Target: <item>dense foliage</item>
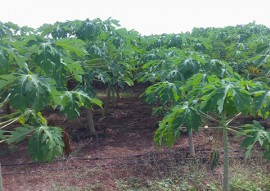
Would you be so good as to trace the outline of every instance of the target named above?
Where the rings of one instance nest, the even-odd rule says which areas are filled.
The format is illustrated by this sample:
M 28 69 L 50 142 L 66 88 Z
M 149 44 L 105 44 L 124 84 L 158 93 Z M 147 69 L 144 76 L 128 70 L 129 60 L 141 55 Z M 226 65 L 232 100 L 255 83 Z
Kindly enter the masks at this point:
M 118 21 L 111 19 L 103 21 L 99 19 L 91 20 L 87 19 L 83 21 L 78 20 L 45 24 L 37 29 L 26 27 L 20 27 L 12 23 L 0 23 L 0 99 L 2 111 L 0 126 L 0 136 L 1 142 L 6 142 L 10 144 L 17 143 L 29 136 L 29 152 L 33 159 L 46 162 L 52 160 L 63 153 L 63 146 L 61 128 L 48 126 L 47 120 L 41 114 L 47 108 L 58 109 L 69 118 L 73 119 L 79 116 L 81 107 L 92 110 L 94 104 L 102 107 L 101 101 L 96 98 L 93 82 L 100 81 L 110 90 L 118 87 L 123 88 L 127 85 L 132 86 L 135 81 L 142 83 L 149 82 L 151 85 L 142 96 L 147 102 L 154 105 L 154 114 L 161 114 L 165 116 L 155 134 L 155 140 L 158 145 L 164 145 L 172 146 L 180 134 L 182 127 L 186 127 L 188 131 L 197 131 L 205 122 L 205 118 L 216 121 L 224 130 L 233 129 L 228 124 L 239 115 L 253 115 L 269 118 L 269 106 L 270 29 L 264 26 L 253 23 L 233 27 L 217 28 L 195 28 L 189 33 L 142 36 L 137 31 L 130 31 L 120 27 Z M 261 127 L 258 121 L 239 131 L 239 135 L 248 135 L 242 144 L 247 148 L 247 156 L 253 145 L 258 141 L 265 149 L 265 157 L 270 159 L 270 134 Z

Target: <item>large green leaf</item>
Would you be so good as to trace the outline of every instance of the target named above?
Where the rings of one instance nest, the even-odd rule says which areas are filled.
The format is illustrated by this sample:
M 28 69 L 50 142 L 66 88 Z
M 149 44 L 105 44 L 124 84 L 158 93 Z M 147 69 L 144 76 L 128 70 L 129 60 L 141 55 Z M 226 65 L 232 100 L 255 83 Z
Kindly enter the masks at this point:
M 233 92 L 234 100 L 234 104 L 238 112 L 241 112 L 245 115 L 249 113 L 251 109 L 250 106 L 251 108 L 251 97 L 248 91 L 247 91 L 243 89 L 238 88 L 234 88 Z
M 5 141 L 6 139 L 6 135 L 7 131 L 5 130 L 0 129 L 0 144 L 1 142 L 1 141 Z
M 50 162 L 54 160 L 57 156 L 62 156 L 64 144 L 62 138 L 62 130 L 57 127 L 41 126 L 36 128 L 35 132 L 32 136 L 29 141 L 29 145 L 28 149 L 29 153 L 34 161 L 46 162 Z
M 85 93 L 81 91 L 65 91 L 63 92 L 54 92 L 53 94 L 53 98 L 56 104 L 60 106 L 61 112 L 65 114 L 68 118 L 73 119 L 79 116 L 80 116 L 80 109 L 81 107 L 85 107 L 91 110 L 93 105 L 97 105 L 100 107 L 102 106 L 102 102 L 99 99 L 90 97 Z
M 76 62 L 71 59 L 72 58 L 66 57 L 62 59 L 61 64 L 63 64 L 68 72 L 72 74 L 73 74 L 74 77 L 77 81 L 82 82 L 82 76 L 84 73 L 84 71 L 81 65 L 81 62 L 78 61 Z
M 259 122 L 255 121 L 253 121 L 253 124 L 248 124 L 243 130 L 238 133 L 238 136 L 246 136 L 246 137 L 242 142 L 241 146 L 246 148 L 247 149 L 245 155 L 245 157 L 248 157 L 250 154 L 254 146 L 257 142 L 263 147 L 265 148 L 264 155 L 264 157 L 270 160 L 270 132 L 265 130 L 264 127 L 261 126 Z
M 3 89 L 9 84 L 14 82 L 15 81 L 17 77 L 14 75 L 1 75 L 0 78 L 0 91 L 2 91 L 2 89 Z
M 245 83 L 241 81 L 234 79 L 227 78 L 225 79 L 207 84 L 202 87 L 202 94 L 203 92 L 201 107 L 205 112 L 218 111 L 219 114 L 224 113 L 230 114 L 232 115 L 241 112 L 246 115 L 246 114 L 250 112 L 251 108 L 251 94 L 246 90 Z
M 261 116 L 265 118 L 269 116 L 270 102 L 270 91 L 268 90 L 261 90 L 253 93 L 254 98 L 253 101 L 253 110 L 254 114 L 258 113 Z
M 50 92 L 51 88 L 54 84 L 53 80 L 36 75 L 32 74 L 21 74 L 14 83 L 12 87 L 12 89 L 10 97 L 10 102 L 13 107 L 17 109 L 21 109 L 23 110 L 27 108 L 32 108 L 38 110 L 40 110 L 49 103 L 50 99 Z
M 65 50 L 75 54 L 80 57 L 84 56 L 88 54 L 84 47 L 85 46 L 85 42 L 82 42 L 84 41 L 77 39 L 65 38 L 63 39 L 57 40 L 55 43 L 56 46 L 60 46 L 61 47 Z
M 34 52 L 34 59 L 36 66 L 39 66 L 41 70 L 42 74 L 52 75 L 53 74 L 56 72 L 60 72 L 56 70 L 62 65 L 59 64 L 61 64 L 60 60 L 62 56 L 63 56 L 61 51 L 53 44 L 53 41 L 44 41 L 43 39 L 37 38 L 37 40 L 35 41 L 31 41 L 28 43 L 30 47 L 35 47 Z
M 155 142 L 159 145 L 165 144 L 168 146 L 172 146 L 180 134 L 180 132 L 181 128 L 185 126 L 189 132 L 190 132 L 193 128 L 196 132 L 202 123 L 202 119 L 200 114 L 192 105 L 187 102 L 186 102 L 181 105 L 178 105 L 173 108 L 169 114 L 167 114 L 159 124 L 159 128 L 156 130 L 155 137 Z
M 163 105 L 169 102 L 175 102 L 179 100 L 181 92 L 179 87 L 180 85 L 180 83 L 177 84 L 168 82 L 159 82 L 147 88 L 145 92 L 142 96 L 142 97 L 146 97 L 145 98 L 148 103 L 154 103 L 160 100 Z
M 25 126 L 23 127 L 18 127 L 16 128 L 12 131 L 10 136 L 7 136 L 6 142 L 9 144 L 16 143 L 18 143 L 24 140 L 28 134 L 29 136 L 29 134 L 34 131 L 34 127 L 29 126 Z

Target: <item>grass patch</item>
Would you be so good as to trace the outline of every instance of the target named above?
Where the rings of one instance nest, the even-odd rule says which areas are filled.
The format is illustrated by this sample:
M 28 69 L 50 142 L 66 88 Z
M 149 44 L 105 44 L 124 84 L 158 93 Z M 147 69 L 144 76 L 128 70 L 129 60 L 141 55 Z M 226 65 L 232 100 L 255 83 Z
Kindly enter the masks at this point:
M 103 185 L 99 182 L 95 182 L 95 183 L 88 184 L 87 186 L 82 186 L 84 187 L 78 186 L 65 186 L 61 185 L 53 184 L 49 190 L 50 191 L 99 191 L 104 190 L 104 189 Z
M 199 191 L 203 190 L 212 191 L 218 191 L 222 190 L 222 168 L 217 169 L 214 171 L 209 170 L 207 164 L 192 164 L 186 164 L 184 167 L 184 171 L 179 171 L 178 173 L 176 169 L 172 171 L 172 173 L 167 175 L 163 177 L 150 180 L 146 180 L 142 177 L 132 177 L 125 180 L 117 180 L 116 182 L 118 191 Z M 230 187 L 231 191 L 270 191 L 270 179 L 269 168 L 267 168 L 268 163 L 262 160 L 262 162 L 255 161 L 249 160 L 244 161 L 232 162 L 230 170 Z
M 230 187 L 231 191 L 269 191 L 270 189 L 270 178 L 269 169 L 267 165 L 269 165 L 269 164 L 252 160 L 250 160 L 243 164 L 234 164 L 231 170 L 232 174 L 231 182 L 230 183 Z

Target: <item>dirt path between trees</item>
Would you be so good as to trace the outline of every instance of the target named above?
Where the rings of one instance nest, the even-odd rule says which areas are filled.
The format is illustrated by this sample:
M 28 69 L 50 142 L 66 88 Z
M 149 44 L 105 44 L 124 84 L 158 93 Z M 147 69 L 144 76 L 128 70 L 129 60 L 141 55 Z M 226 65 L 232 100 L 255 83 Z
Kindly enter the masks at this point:
M 193 160 L 188 154 L 188 137 L 185 133 L 172 149 L 165 148 L 157 149 L 153 142 L 154 132 L 161 118 L 151 116 L 151 107 L 142 102 L 137 98 L 129 98 L 127 99 L 116 99 L 116 105 L 112 108 L 108 118 L 102 118 L 101 109 L 96 109 L 94 113 L 94 119 L 99 135 L 99 140 L 97 144 L 95 137 L 90 136 L 86 128 L 86 113 L 82 111 L 82 116 L 74 121 L 69 121 L 63 116 L 55 112 L 48 113 L 48 119 L 57 125 L 66 129 L 72 138 L 72 142 L 75 149 L 68 160 L 58 159 L 54 162 L 50 164 L 46 164 L 32 163 L 27 153 L 27 142 L 24 142 L 15 147 L 9 149 L 4 145 L 0 145 L 0 161 L 2 165 L 3 181 L 5 190 L 10 191 L 31 190 L 35 191 L 60 190 L 57 188 L 72 186 L 83 188 L 89 187 L 93 190 L 117 190 L 115 180 L 124 180 L 131 177 L 141 177 L 145 179 L 150 179 L 157 178 L 164 175 L 177 165 L 181 171 L 181 165 L 187 161 Z M 208 133 L 201 132 L 194 135 L 194 140 L 197 152 L 196 158 L 203 162 L 208 162 L 209 152 L 211 149 L 211 140 L 208 139 Z

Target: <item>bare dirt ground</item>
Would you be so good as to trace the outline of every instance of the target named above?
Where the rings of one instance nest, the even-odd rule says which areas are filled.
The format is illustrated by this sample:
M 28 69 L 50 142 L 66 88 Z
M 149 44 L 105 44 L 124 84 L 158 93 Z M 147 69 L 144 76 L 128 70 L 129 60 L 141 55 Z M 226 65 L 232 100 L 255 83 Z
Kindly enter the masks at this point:
M 9 148 L 5 145 L 0 145 L 0 160 L 2 167 L 4 189 L 7 191 L 22 191 L 31 190 L 35 191 L 60 190 L 65 190 L 64 188 L 75 186 L 87 190 L 117 190 L 116 180 L 125 180 L 131 177 L 140 177 L 146 180 L 166 176 L 174 167 L 183 172 L 183 177 L 185 174 L 185 169 L 180 165 L 186 162 L 199 161 L 205 164 L 209 163 L 209 154 L 213 143 L 210 138 L 211 132 L 202 131 L 194 134 L 194 140 L 197 154 L 194 160 L 188 155 L 188 136 L 184 133 L 173 148 L 167 148 L 157 149 L 153 141 L 154 132 L 161 118 L 151 116 L 151 107 L 139 100 L 139 98 L 130 97 L 116 100 L 116 105 L 112 108 L 108 117 L 103 119 L 101 113 L 101 109 L 96 109 L 94 113 L 94 119 L 99 136 L 98 144 L 94 136 L 90 136 L 86 128 L 86 114 L 82 111 L 82 116 L 74 121 L 70 121 L 56 112 L 51 112 L 48 116 L 49 120 L 53 120 L 54 124 L 66 129 L 72 138 L 72 143 L 75 149 L 67 161 L 59 157 L 55 162 L 48 164 L 32 163 L 27 153 L 27 141 Z M 231 144 L 231 156 L 243 156 L 239 153 L 238 142 L 232 139 Z M 221 179 L 221 170 L 218 169 L 210 173 Z

